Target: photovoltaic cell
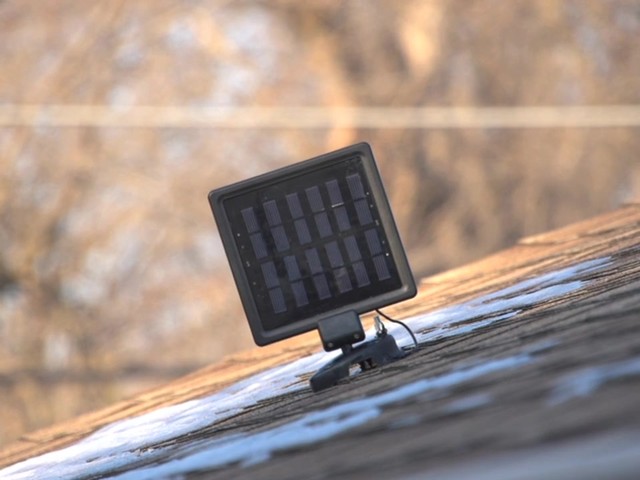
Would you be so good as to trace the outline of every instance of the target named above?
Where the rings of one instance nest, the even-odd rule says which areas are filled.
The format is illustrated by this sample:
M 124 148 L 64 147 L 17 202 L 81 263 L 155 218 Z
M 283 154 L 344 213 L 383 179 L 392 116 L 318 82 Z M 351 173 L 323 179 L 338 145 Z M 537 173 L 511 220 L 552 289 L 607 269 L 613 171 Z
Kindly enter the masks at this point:
M 298 239 L 299 243 L 302 245 L 310 243 L 312 240 L 306 220 L 304 218 L 300 219 L 294 220 L 294 224 Z
M 375 269 L 379 280 L 381 281 L 390 278 L 390 273 L 384 256 L 380 255 L 373 258 Z
M 361 253 L 356 240 L 354 236 L 350 236 L 345 238 L 344 239 L 344 244 L 346 248 L 349 259 L 352 263 L 362 259 Z
M 334 276 L 339 293 L 345 293 L 353 289 L 350 277 L 347 268 L 344 267 L 333 270 Z
M 347 210 L 344 206 L 338 206 L 334 208 L 334 213 L 336 220 L 336 222 L 340 231 L 343 232 L 351 228 L 351 222 L 350 222 Z
M 268 256 L 267 248 L 262 234 L 258 232 L 250 235 L 250 240 L 253 247 L 254 252 L 256 259 L 262 259 Z
M 329 220 L 328 216 L 326 212 L 321 212 L 314 216 L 315 221 L 320 237 L 325 238 L 332 235 L 333 232 Z
M 367 201 L 363 199 L 355 201 L 355 207 L 359 223 L 361 226 L 365 226 L 369 224 L 373 221 L 370 209 Z
M 280 288 L 277 288 L 269 290 L 269 294 L 274 313 L 284 313 L 287 309 L 286 304 L 282 290 Z
M 302 307 L 308 305 L 309 303 L 307 292 L 304 283 L 301 281 L 296 281 L 291 284 L 291 289 L 294 296 L 294 300 L 297 307 Z
M 365 192 L 360 175 L 358 174 L 347 175 L 347 181 L 348 185 L 351 195 L 354 200 L 365 198 Z
M 326 277 L 324 273 L 322 273 L 317 275 L 313 276 L 313 281 L 319 299 L 328 299 L 331 295 Z
M 268 289 L 269 288 L 279 287 L 279 280 L 276 268 L 274 262 L 270 261 L 262 264 L 261 266 L 265 283 Z
M 259 231 L 259 227 L 257 219 L 253 208 L 249 207 L 242 210 L 241 212 L 245 225 L 247 229 L 248 233 L 254 233 Z
M 363 262 L 360 261 L 353 264 L 353 268 L 357 283 L 358 287 L 365 287 L 371 283 L 368 275 L 367 270 Z
M 282 223 L 279 211 L 275 200 L 271 200 L 263 204 L 265 214 L 266 214 L 267 221 L 270 226 L 274 226 L 278 225 Z
M 274 240 L 275 245 L 278 252 L 283 252 L 289 249 L 290 243 L 283 226 L 279 225 L 271 229 L 271 233 Z
M 329 260 L 329 262 L 332 268 L 336 268 L 344 265 L 344 262 L 340 250 L 336 241 L 331 241 L 325 245 L 325 249 Z
M 303 217 L 304 215 L 301 203 L 299 197 L 297 193 L 286 194 L 286 198 L 292 218 L 297 219 Z
M 284 258 L 284 262 L 287 273 L 287 278 L 291 281 L 297 280 L 301 278 L 301 274 L 296 257 L 291 255 Z
M 313 249 L 309 249 L 305 251 L 305 255 L 307 263 L 309 267 L 309 271 L 313 274 L 319 273 L 323 271 L 323 269 L 318 252 L 314 247 Z
M 319 188 L 316 185 L 305 190 L 312 212 L 319 212 L 324 210 L 324 206 L 320 192 Z
M 337 180 L 334 179 L 326 182 L 327 189 L 332 208 L 343 204 L 343 200 L 339 185 Z
M 377 255 L 382 253 L 382 247 L 377 231 L 374 229 L 365 231 L 365 236 L 369 250 L 372 255 Z

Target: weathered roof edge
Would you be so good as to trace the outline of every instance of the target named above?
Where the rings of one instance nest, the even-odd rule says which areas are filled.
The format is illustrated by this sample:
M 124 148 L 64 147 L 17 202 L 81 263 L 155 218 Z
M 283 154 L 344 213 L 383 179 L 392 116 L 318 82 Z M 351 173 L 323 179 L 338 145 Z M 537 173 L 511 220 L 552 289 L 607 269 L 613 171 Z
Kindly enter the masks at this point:
M 401 317 L 423 313 L 472 298 L 487 292 L 506 287 L 517 280 L 580 262 L 613 254 L 617 251 L 638 244 L 638 232 L 640 228 L 640 204 L 629 204 L 617 210 L 547 233 L 525 238 L 513 247 L 468 265 L 423 279 L 416 298 L 389 309 L 390 313 Z M 319 349 L 317 334 L 311 333 L 276 345 L 254 349 L 228 357 L 218 363 L 171 382 L 110 406 L 26 435 L 0 452 L 0 468 L 68 445 L 115 421 L 139 415 L 148 411 L 212 394 L 239 380 L 267 369 L 304 356 Z

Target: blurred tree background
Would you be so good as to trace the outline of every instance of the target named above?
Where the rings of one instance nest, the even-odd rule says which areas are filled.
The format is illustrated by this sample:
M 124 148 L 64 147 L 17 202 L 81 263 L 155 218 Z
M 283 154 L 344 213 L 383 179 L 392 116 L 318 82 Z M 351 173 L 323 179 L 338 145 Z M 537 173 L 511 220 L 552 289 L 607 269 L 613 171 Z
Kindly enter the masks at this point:
M 640 2 L 627 0 L 513 0 L 345 1 L 111 0 L 3 0 L 0 9 L 0 446 L 28 431 L 105 404 L 253 345 L 205 196 L 214 188 L 362 140 L 372 143 L 416 277 L 454 267 L 514 243 L 518 238 L 585 218 L 640 197 Z

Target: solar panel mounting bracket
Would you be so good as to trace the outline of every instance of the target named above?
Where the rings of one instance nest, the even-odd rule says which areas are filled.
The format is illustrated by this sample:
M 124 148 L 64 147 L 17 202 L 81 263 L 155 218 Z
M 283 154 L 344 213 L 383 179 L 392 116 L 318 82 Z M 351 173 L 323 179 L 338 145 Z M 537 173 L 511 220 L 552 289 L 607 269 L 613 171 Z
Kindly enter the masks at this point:
M 385 330 L 379 330 L 375 339 L 356 346 L 352 345 L 365 337 L 359 317 L 353 310 L 321 320 L 317 325 L 324 348 L 328 351 L 341 348 L 343 353 L 317 371 L 310 379 L 310 384 L 312 391 L 317 392 L 334 386 L 342 379 L 350 377 L 350 368 L 356 364 L 364 371 L 388 364 L 405 356 L 404 352 L 398 346 L 394 337 Z

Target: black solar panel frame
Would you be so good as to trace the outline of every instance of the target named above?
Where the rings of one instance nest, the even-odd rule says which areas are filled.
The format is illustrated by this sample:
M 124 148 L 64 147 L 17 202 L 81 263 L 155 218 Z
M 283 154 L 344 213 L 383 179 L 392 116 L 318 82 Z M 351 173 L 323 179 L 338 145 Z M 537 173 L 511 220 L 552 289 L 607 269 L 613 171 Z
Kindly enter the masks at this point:
M 364 313 L 413 297 L 416 293 L 416 285 L 407 260 L 376 163 L 370 146 L 366 143 L 360 143 L 229 185 L 210 191 L 208 198 L 254 340 L 259 345 L 265 345 L 315 329 L 321 319 L 349 311 Z M 394 263 L 397 274 L 397 288 L 309 316 L 300 318 L 290 323 L 274 328 L 267 328 L 256 303 L 252 281 L 247 275 L 225 204 L 229 200 L 256 190 L 272 187 L 277 184 L 289 182 L 302 175 L 308 175 L 315 171 L 339 166 L 343 162 L 355 159 L 361 162 L 363 172 L 371 193 L 371 199 L 377 210 L 379 221 L 378 227 L 385 235 L 390 256 Z M 370 254 L 367 248 L 360 253 Z M 363 231 L 370 227 L 362 227 Z

